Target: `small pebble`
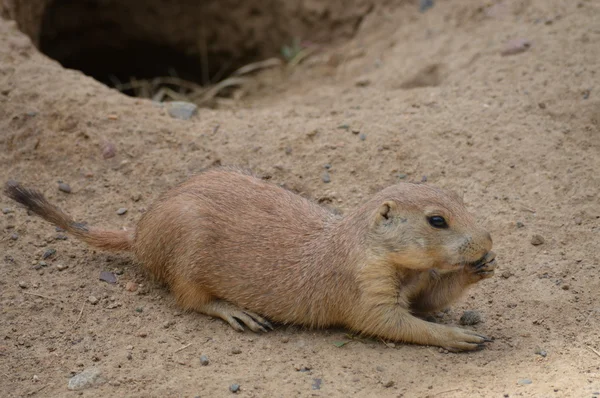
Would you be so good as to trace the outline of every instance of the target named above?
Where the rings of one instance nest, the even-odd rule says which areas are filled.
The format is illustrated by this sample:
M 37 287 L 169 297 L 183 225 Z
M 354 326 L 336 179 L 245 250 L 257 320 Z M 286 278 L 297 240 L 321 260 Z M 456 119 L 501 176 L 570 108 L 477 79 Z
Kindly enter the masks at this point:
M 126 208 L 120 208 L 117 210 L 117 214 L 119 215 L 123 215 L 127 213 L 128 209 Z
M 105 271 L 101 271 L 99 278 L 100 280 L 113 284 L 117 282 L 117 279 L 115 275 L 111 272 Z
M 240 386 L 241 385 L 233 383 L 235 384 L 230 385 L 229 390 L 233 393 L 238 393 L 240 390 Z
M 571 287 L 567 284 L 561 286 L 562 290 L 569 290 L 570 288 Z
M 507 279 L 514 275 L 512 272 L 508 271 L 503 271 L 501 275 L 502 278 Z
M 183 101 L 174 101 L 169 103 L 168 110 L 169 115 L 174 118 L 183 120 L 187 120 L 191 118 L 196 112 L 199 107 L 195 104 Z
M 320 390 L 322 382 L 322 379 L 318 378 L 314 378 L 316 379 L 313 379 L 312 389 L 315 390 Z
M 296 370 L 300 372 L 309 372 L 311 369 L 311 367 L 307 366 L 300 366 L 302 367 L 297 367 Z
M 67 269 L 68 267 L 68 265 L 62 264 L 57 264 L 56 267 L 58 271 L 63 271 Z
M 13 233 L 10 235 L 10 239 L 13 240 L 18 240 L 19 236 L 17 233 Z
M 130 292 L 134 292 L 136 291 L 138 287 L 137 283 L 136 283 L 132 281 L 128 281 L 125 287 L 126 290 Z
M 478 312 L 474 311 L 464 311 L 464 312 L 459 321 L 461 325 L 474 325 L 479 323 L 482 321 L 481 316 Z
M 359 135 L 359 139 L 362 141 L 365 141 L 367 137 L 366 134 L 362 133 Z
M 202 366 L 208 366 L 209 364 L 209 360 L 207 356 L 205 355 L 201 355 L 200 358 L 200 362 Z
M 525 227 L 525 224 L 522 222 L 521 221 L 517 221 L 516 224 L 517 228 L 521 228 Z
M 539 355 L 543 357 L 545 357 L 547 356 L 547 352 L 543 349 L 539 347 L 536 347 L 535 352 L 535 354 Z
M 517 39 L 509 41 L 506 45 L 504 49 L 501 51 L 501 55 L 504 56 L 513 55 L 521 53 L 527 51 L 531 46 L 531 42 L 526 39 Z
M 531 244 L 535 246 L 538 246 L 544 244 L 545 240 L 544 239 L 541 235 L 537 234 L 536 234 L 532 236 L 531 240 Z
M 166 329 L 170 328 L 172 326 L 176 323 L 174 320 L 169 320 L 171 321 L 167 321 L 163 324 L 163 328 Z
M 71 193 L 72 190 L 69 184 L 61 182 L 58 185 L 58 189 L 63 192 L 66 193 Z
M 582 96 L 584 100 L 590 99 L 589 98 L 589 97 L 591 93 L 591 89 L 587 89 L 583 91 L 583 95 Z
M 23 289 L 27 289 L 28 287 L 27 283 L 23 281 L 19 281 L 21 282 L 18 282 L 18 286 Z
M 232 348 L 231 353 L 235 355 L 240 354 L 242 353 L 241 349 L 237 347 L 233 347 L 235 348 Z
M 321 178 L 324 183 L 330 183 L 331 181 L 331 179 L 329 173 L 326 171 L 322 174 Z
M 390 380 L 386 382 L 382 385 L 386 388 L 389 388 L 394 386 L 395 382 L 392 380 Z
M 42 258 L 45 260 L 51 257 L 56 254 L 56 250 L 54 249 L 48 249 L 43 253 Z
M 527 385 L 532 384 L 532 381 L 529 379 L 520 379 L 518 382 L 519 385 Z
M 434 0 L 420 0 L 419 3 L 419 11 L 423 13 L 434 6 Z
M 2 211 L 3 214 L 9 214 L 13 212 L 14 211 L 10 208 L 3 208 Z
M 371 84 L 371 80 L 367 78 L 361 78 L 355 81 L 355 86 L 360 87 L 366 87 L 370 85 Z
M 108 159 L 114 157 L 116 154 L 116 147 L 113 143 L 107 142 L 103 145 L 102 154 L 104 159 Z
M 324 168 L 328 170 L 331 169 L 332 165 L 331 167 L 331 164 L 328 163 L 324 165 Z
M 95 305 L 99 302 L 98 298 L 97 298 L 94 296 L 89 296 L 88 298 L 88 302 L 93 305 Z
M 132 360 L 132 353 L 130 352 L 128 352 L 126 356 L 126 357 L 128 360 Z
M 98 385 L 103 384 L 105 381 L 99 369 L 91 368 L 85 370 L 71 378 L 68 383 L 68 390 L 80 390 L 84 389 Z

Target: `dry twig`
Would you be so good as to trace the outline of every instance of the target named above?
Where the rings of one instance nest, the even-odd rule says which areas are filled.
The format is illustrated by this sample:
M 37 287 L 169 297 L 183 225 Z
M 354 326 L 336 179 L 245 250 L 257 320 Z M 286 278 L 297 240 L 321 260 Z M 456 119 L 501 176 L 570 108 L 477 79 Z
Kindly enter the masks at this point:
M 58 300 L 58 299 L 47 296 L 40 294 L 32 292 L 28 292 L 24 291 L 23 294 L 40 297 L 43 298 L 51 300 Z
M 175 353 L 177 353 L 191 346 L 194 343 L 190 343 L 184 346 L 179 348 L 180 349 L 175 350 Z
M 597 351 L 597 350 L 590 346 L 586 346 L 587 348 L 598 356 L 600 357 L 600 352 Z
M 80 320 L 82 316 L 85 306 L 85 301 L 84 301 L 79 314 L 77 319 L 73 325 L 72 324 L 71 329 L 73 329 L 77 324 Z

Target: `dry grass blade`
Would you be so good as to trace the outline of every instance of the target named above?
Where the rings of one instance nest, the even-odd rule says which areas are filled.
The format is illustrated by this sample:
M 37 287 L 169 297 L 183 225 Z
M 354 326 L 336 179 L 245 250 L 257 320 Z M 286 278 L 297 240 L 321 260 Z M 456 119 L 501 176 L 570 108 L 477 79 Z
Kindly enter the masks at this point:
M 232 76 L 239 76 L 251 73 L 258 70 L 264 69 L 281 66 L 283 62 L 278 58 L 271 58 L 266 60 L 265 60 L 248 64 L 238 69 L 232 73 Z
M 194 343 L 190 343 L 186 345 L 182 347 L 181 347 L 173 352 L 177 353 L 191 346 Z
M 595 349 L 594 348 L 590 346 L 586 346 L 588 349 L 594 353 L 599 357 L 600 357 L 600 352 Z
M 154 86 L 158 86 L 168 84 L 184 88 L 191 91 L 202 91 L 206 89 L 197 83 L 179 78 L 179 77 L 166 76 L 164 77 L 157 77 L 151 80 Z
M 77 320 L 75 322 L 71 327 L 72 330 L 77 324 L 80 320 L 82 316 L 85 306 L 85 301 L 84 301 L 78 316 Z
M 437 396 L 445 394 L 452 392 L 459 391 L 462 389 L 458 388 L 454 388 L 456 389 L 447 390 L 440 392 L 435 395 L 439 395 Z
M 288 69 L 292 69 L 298 65 L 305 59 L 309 56 L 315 53 L 318 49 L 318 47 L 314 46 L 316 47 L 312 47 L 306 48 L 300 51 L 294 58 L 290 60 L 287 66 Z
M 30 292 L 23 292 L 23 294 L 28 295 L 39 297 L 51 300 L 58 300 L 55 298 L 51 297 L 36 293 Z
M 162 87 L 152 96 L 152 100 L 155 101 L 159 102 L 163 102 L 163 101 L 165 97 L 169 97 L 174 100 L 178 100 L 183 101 L 187 100 L 187 96 L 183 94 L 181 94 L 167 87 Z
M 236 86 L 240 86 L 249 81 L 245 78 L 235 77 L 231 77 L 220 82 L 205 92 L 199 95 L 195 95 L 190 98 L 199 99 L 201 103 L 208 102 L 218 95 L 222 90 L 228 87 Z

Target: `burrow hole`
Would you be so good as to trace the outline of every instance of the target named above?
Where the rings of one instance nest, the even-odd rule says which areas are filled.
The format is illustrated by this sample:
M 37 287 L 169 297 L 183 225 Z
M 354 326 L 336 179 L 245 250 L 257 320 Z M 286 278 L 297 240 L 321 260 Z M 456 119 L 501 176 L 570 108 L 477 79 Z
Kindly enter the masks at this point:
M 125 94 L 162 100 L 176 99 L 177 95 L 188 95 L 199 86 L 208 87 L 230 76 L 232 72 L 249 63 L 280 56 L 281 49 L 294 38 L 294 24 L 287 21 L 285 0 L 243 1 L 223 0 L 219 1 L 115 0 L 53 0 L 46 5 L 39 30 L 39 47 L 41 51 L 67 68 L 79 70 L 108 86 L 116 88 Z M 302 31 L 302 25 L 296 31 Z

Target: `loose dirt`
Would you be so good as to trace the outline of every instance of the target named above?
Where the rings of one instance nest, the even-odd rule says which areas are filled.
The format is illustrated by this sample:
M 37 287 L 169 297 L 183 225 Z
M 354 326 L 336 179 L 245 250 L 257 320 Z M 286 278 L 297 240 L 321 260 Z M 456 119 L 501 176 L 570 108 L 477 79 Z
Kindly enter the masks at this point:
M 239 165 L 343 212 L 359 204 L 375 191 L 400 180 L 423 181 L 462 192 L 466 203 L 492 234 L 500 268 L 496 276 L 474 288 L 438 321 L 457 324 L 466 309 L 478 312 L 483 321 L 471 327 L 496 339 L 485 351 L 451 355 L 434 348 L 349 337 L 344 330 L 308 330 L 284 325 L 267 334 L 237 333 L 221 321 L 179 310 L 165 288 L 152 283 L 129 257 L 92 250 L 0 197 L 0 390 L 4 396 L 124 396 L 135 397 L 196 396 L 289 397 L 293 396 L 462 397 L 592 397 L 600 395 L 600 75 L 600 4 L 596 1 L 523 0 L 491 1 L 438 1 L 422 14 L 415 2 L 380 2 L 366 9 L 351 38 L 325 45 L 291 70 L 270 69 L 255 76 L 246 96 L 214 109 L 201 108 L 189 121 L 172 119 L 165 106 L 143 99 L 128 97 L 41 54 L 14 21 L 0 19 L 0 181 L 12 178 L 36 187 L 79 220 L 106 227 L 131 227 L 158 194 L 202 169 L 216 165 Z M 96 385 L 79 391 L 68 390 L 69 378 L 84 371 L 96 380 Z

